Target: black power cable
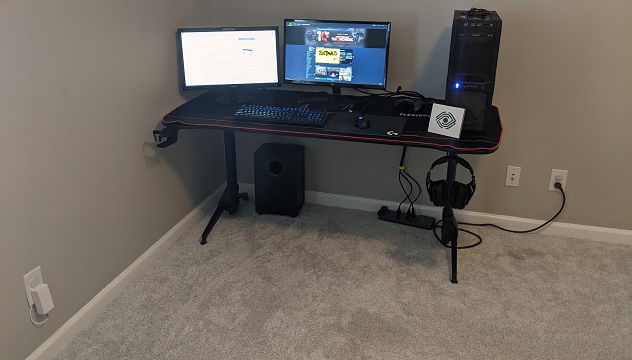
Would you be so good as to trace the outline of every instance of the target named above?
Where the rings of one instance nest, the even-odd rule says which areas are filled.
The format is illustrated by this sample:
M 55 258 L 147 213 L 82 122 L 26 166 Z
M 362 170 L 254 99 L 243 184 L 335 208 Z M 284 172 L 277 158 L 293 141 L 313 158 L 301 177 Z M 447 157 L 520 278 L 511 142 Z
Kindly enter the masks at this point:
M 474 17 L 483 19 L 489 15 L 490 13 L 489 11 L 485 9 L 480 9 L 472 7 L 467 13 L 467 16 L 470 17 Z
M 460 225 L 479 226 L 488 226 L 496 228 L 507 232 L 516 233 L 527 233 L 539 230 L 540 229 L 549 224 L 557 218 L 564 209 L 566 200 L 566 196 L 562 186 L 560 182 L 555 182 L 554 187 L 560 191 L 562 196 L 562 204 L 560 208 L 555 215 L 548 220 L 542 224 L 534 228 L 526 230 L 515 230 L 509 229 L 499 226 L 495 224 L 487 223 L 480 224 L 466 223 L 459 223 Z M 457 229 L 459 230 L 473 235 L 479 240 L 473 244 L 460 247 L 457 247 L 457 249 L 462 249 L 471 248 L 477 246 L 482 243 L 482 238 L 478 235 L 468 230 L 464 229 Z M 442 220 L 435 223 L 433 227 L 433 232 L 436 238 L 440 243 L 446 247 L 451 247 L 448 245 L 442 243 L 435 229 L 437 228 L 441 228 L 440 223 L 442 223 Z
M 415 216 L 415 212 L 414 203 L 420 198 L 422 191 L 422 189 L 420 185 L 417 180 L 413 177 L 402 167 L 400 171 L 405 178 L 407 177 L 415 183 L 417 187 L 417 195 L 414 200 L 410 203 L 408 211 L 408 213 L 409 211 L 411 216 Z
M 458 231 L 462 231 L 463 232 L 468 233 L 474 236 L 478 239 L 478 241 L 472 244 L 463 246 L 457 246 L 457 249 L 464 249 L 476 247 L 482 243 L 482 237 L 479 235 L 471 231 L 464 229 L 458 229 Z M 440 224 L 444 221 L 443 220 L 439 220 L 433 225 L 432 230 L 434 234 L 436 239 L 445 247 L 447 248 L 451 248 L 451 246 L 447 244 L 449 243 L 444 244 L 440 239 L 436 231 L 436 228 L 441 228 Z
M 421 197 L 422 189 L 418 181 L 407 172 L 404 165 L 406 151 L 407 147 L 403 145 L 402 152 L 399 167 L 399 181 L 400 185 L 406 196 L 400 203 L 397 210 L 397 215 L 401 215 L 401 207 L 404 202 L 408 200 L 410 204 L 407 211 L 407 216 L 415 216 L 414 203 Z M 413 185 L 410 180 L 416 184 L 417 188 L 417 195 L 414 199 L 411 199 L 411 196 L 414 192 Z M 407 191 L 402 182 L 402 177 L 408 184 L 411 190 Z
M 395 92 L 383 89 L 379 90 L 383 92 L 379 94 L 365 91 L 359 88 L 352 88 L 355 90 L 363 94 L 381 97 L 404 97 L 415 98 L 426 101 L 435 102 L 442 100 L 438 99 L 427 97 L 420 93 L 416 91 L 410 90 L 401 90 L 401 86 L 399 86 Z
M 400 203 L 397 210 L 398 217 L 401 213 L 401 208 L 403 204 L 407 199 L 412 206 L 413 200 L 409 197 L 412 195 L 413 191 L 413 186 L 409 179 L 405 177 L 402 173 L 402 168 L 400 165 L 399 174 L 399 180 L 400 186 L 404 192 L 405 193 L 405 197 Z M 409 191 L 406 190 L 403 183 L 402 182 L 402 178 L 408 182 L 408 186 L 411 187 Z M 408 212 L 410 212 L 410 205 L 409 208 Z

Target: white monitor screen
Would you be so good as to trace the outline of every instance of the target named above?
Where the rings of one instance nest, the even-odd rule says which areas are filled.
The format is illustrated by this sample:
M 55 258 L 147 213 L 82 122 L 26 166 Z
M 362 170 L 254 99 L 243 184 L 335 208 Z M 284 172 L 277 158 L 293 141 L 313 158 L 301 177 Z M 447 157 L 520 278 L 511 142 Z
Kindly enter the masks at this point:
M 278 27 L 257 28 L 212 28 L 178 29 L 178 44 L 181 87 L 185 90 L 208 89 L 220 86 L 279 86 Z

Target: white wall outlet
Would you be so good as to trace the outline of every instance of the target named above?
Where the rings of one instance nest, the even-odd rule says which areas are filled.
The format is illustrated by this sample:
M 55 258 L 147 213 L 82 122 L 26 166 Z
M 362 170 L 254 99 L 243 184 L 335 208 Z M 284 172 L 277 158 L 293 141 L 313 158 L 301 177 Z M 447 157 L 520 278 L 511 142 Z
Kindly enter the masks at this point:
M 33 306 L 34 302 L 31 292 L 31 290 L 36 289 L 38 285 L 43 284 L 42 274 L 41 271 L 40 266 L 39 266 L 23 276 L 26 293 L 29 306 L 29 308 Z
M 508 186 L 518 187 L 519 186 L 519 182 L 521 170 L 521 167 L 512 166 L 508 166 L 507 169 L 505 185 Z
M 563 189 L 566 190 L 566 183 L 568 174 L 568 170 L 566 170 L 552 169 L 550 181 L 549 186 L 549 190 L 552 191 L 558 191 L 554 186 L 555 182 L 560 182 L 562 186 Z

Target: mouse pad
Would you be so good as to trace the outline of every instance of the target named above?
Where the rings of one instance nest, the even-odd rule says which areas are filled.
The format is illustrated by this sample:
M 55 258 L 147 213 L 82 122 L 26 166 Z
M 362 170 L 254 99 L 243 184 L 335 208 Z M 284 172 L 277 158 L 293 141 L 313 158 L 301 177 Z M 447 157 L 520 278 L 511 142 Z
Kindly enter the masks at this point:
M 363 116 L 370 121 L 370 127 L 365 129 L 361 129 L 353 125 L 358 114 L 356 113 L 341 112 L 334 115 L 326 124 L 323 129 L 325 131 L 355 134 L 399 137 L 403 129 L 407 119 L 399 116 L 385 116 L 365 114 Z

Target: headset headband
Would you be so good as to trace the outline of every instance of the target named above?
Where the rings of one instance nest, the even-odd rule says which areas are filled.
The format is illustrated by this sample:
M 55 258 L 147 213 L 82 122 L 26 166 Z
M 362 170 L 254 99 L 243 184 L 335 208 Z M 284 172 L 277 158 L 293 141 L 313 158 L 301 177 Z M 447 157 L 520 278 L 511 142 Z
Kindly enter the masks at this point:
M 444 156 L 440 158 L 439 158 L 433 162 L 429 171 L 430 173 L 434 167 L 441 164 L 445 163 L 451 158 L 455 160 L 460 164 L 467 169 L 468 169 L 472 176 L 474 176 L 474 172 L 473 169 L 469 163 L 464 159 L 459 157 Z

